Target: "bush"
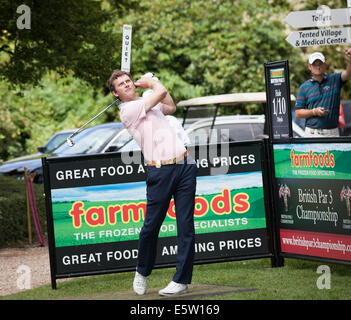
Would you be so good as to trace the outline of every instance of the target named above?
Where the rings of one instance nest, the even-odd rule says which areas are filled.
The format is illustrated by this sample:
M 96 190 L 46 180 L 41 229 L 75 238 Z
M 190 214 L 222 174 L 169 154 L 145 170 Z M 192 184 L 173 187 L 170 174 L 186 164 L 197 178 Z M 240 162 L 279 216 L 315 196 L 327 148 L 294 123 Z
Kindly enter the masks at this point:
M 22 180 L 18 180 L 8 177 L 0 177 L 0 247 L 3 247 L 17 245 L 28 243 L 26 191 L 25 182 Z M 46 233 L 46 216 L 44 192 L 43 185 L 39 185 L 33 184 L 36 201 L 38 214 L 41 227 L 44 233 Z M 32 231 L 32 236 L 33 242 L 37 240 L 36 232 L 33 221 L 31 217 Z

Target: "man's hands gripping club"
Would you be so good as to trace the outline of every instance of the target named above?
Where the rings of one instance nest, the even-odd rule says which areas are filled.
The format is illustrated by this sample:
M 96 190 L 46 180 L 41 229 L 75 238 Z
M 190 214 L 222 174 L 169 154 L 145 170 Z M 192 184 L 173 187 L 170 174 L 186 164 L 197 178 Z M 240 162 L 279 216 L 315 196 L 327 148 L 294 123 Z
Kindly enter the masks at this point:
M 160 102 L 164 104 L 163 111 L 164 114 L 171 114 L 175 112 L 176 108 L 172 98 L 169 94 L 167 90 L 159 80 L 158 78 L 151 73 L 146 73 L 145 75 L 141 76 L 141 78 L 135 82 L 135 86 L 141 89 L 148 89 L 148 88 L 152 89 L 152 93 L 148 95 L 148 96 L 144 98 L 145 104 L 145 111 L 147 112 L 151 110 L 154 106 Z

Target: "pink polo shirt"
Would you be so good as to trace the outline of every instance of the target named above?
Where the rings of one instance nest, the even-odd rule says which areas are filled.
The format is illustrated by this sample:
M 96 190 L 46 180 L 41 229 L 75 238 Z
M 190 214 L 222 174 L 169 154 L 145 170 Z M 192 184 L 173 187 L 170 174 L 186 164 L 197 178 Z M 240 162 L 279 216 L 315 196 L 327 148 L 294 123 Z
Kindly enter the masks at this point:
M 186 150 L 183 144 L 172 129 L 162 111 L 163 107 L 163 103 L 159 103 L 148 112 L 145 112 L 144 100 L 141 97 L 140 99 L 124 103 L 120 105 L 120 117 L 122 122 L 132 136 L 140 147 L 146 161 L 167 160 L 177 157 L 183 154 Z

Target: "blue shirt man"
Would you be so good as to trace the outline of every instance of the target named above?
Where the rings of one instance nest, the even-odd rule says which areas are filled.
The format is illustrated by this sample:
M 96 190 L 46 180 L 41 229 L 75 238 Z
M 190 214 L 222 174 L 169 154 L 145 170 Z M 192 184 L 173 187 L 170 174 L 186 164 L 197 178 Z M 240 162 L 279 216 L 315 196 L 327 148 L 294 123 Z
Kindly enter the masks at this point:
M 309 62 L 308 66 L 312 74 L 311 78 L 302 84 L 299 89 L 297 96 L 295 110 L 296 118 L 306 118 L 306 129 L 305 127 L 306 136 L 314 137 L 319 136 L 339 136 L 338 124 L 340 101 L 340 93 L 343 83 L 351 77 L 351 65 L 350 61 L 351 55 L 351 49 L 345 49 L 345 55 L 348 60 L 347 68 L 340 73 L 326 74 L 327 65 L 323 54 L 318 52 L 313 53 L 309 57 Z
M 320 107 L 327 111 L 325 115 L 321 117 L 315 116 L 306 119 L 306 126 L 312 128 L 330 129 L 337 128 L 339 115 L 340 95 L 341 88 L 343 84 L 341 80 L 341 73 L 334 73 L 332 74 L 324 75 L 321 83 L 312 78 L 303 83 L 299 89 L 296 101 L 296 110 L 301 108 L 313 110 L 314 109 Z

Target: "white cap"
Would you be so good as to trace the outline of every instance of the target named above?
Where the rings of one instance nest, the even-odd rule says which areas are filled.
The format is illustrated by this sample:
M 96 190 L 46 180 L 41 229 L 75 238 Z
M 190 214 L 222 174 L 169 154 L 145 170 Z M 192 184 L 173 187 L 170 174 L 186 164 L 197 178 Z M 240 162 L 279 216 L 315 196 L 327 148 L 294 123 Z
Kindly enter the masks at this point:
M 323 54 L 319 52 L 316 52 L 312 53 L 309 57 L 309 64 L 314 64 L 312 63 L 316 60 L 321 60 L 324 64 L 325 62 L 325 58 Z

